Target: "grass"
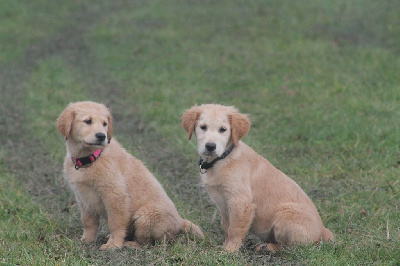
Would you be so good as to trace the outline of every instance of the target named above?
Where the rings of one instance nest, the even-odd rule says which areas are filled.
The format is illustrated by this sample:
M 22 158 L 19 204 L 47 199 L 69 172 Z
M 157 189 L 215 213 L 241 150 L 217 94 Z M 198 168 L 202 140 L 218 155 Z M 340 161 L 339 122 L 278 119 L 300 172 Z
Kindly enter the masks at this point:
M 92 261 L 85 257 L 81 248 L 72 239 L 66 238 L 65 233 L 66 228 L 62 221 L 51 218 L 42 207 L 35 203 L 31 196 L 27 194 L 23 185 L 15 177 L 11 176 L 4 171 L 5 165 L 1 160 L 0 198 L 1 202 L 0 207 L 0 231 L 1 235 L 0 248 L 0 263 L 3 265 L 17 265 L 26 264 L 33 265 L 56 264 L 88 264 Z
M 0 183 L 1 231 L 0 261 L 5 264 L 122 264 L 126 263 L 149 264 L 241 265 L 246 264 L 309 264 L 313 265 L 374 264 L 397 265 L 400 261 L 399 167 L 400 74 L 398 1 L 322 1 L 318 2 L 268 1 L 212 1 L 192 2 L 176 0 L 167 2 L 159 1 L 47 1 L 0 2 L 0 115 L 0 148 Z M 336 233 L 335 244 L 291 248 L 274 255 L 257 253 L 253 250 L 256 240 L 250 237 L 238 254 L 227 254 L 222 251 L 223 236 L 220 229 L 218 213 L 199 184 L 194 143 L 187 141 L 179 119 L 184 110 L 195 104 L 209 102 L 234 105 L 252 117 L 253 126 L 245 141 L 298 183 L 314 201 L 326 226 Z M 99 241 L 93 245 L 83 245 L 78 242 L 81 232 L 78 208 L 62 177 L 61 166 L 65 151 L 61 137 L 55 130 L 55 119 L 69 101 L 94 100 L 106 103 L 111 107 L 115 120 L 115 135 L 131 153 L 144 161 L 155 174 L 177 206 L 181 215 L 198 223 L 208 235 L 205 241 L 193 241 L 183 238 L 167 246 L 161 244 L 138 251 L 126 250 L 104 253 L 97 250 L 108 234 L 107 226 L 103 225 Z M 21 154 L 36 154 L 20 160 Z

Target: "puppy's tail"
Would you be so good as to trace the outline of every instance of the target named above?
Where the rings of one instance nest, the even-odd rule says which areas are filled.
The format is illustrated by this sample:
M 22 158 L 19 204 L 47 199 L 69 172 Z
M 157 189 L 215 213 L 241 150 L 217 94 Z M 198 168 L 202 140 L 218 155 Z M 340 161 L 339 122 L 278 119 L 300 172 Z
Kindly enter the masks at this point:
M 195 236 L 200 239 L 204 239 L 204 235 L 202 231 L 199 226 L 196 225 L 190 221 L 185 219 L 181 219 L 183 220 L 181 231 L 181 233 L 194 235 Z
M 334 241 L 334 237 L 333 233 L 329 230 L 327 228 L 323 227 L 322 234 L 322 240 L 325 241 L 323 242 Z

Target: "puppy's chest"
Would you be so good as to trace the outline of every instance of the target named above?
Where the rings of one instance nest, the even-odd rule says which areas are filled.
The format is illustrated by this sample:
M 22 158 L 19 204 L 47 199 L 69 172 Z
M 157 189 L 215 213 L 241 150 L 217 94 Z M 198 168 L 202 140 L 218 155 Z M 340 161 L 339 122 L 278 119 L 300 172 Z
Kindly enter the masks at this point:
M 229 184 L 235 182 L 235 176 L 231 173 L 222 172 L 218 166 L 214 166 L 214 168 L 210 169 L 205 173 L 200 175 L 203 185 L 205 186 L 207 190 L 219 190 L 225 187 Z
M 221 206 L 225 205 L 226 200 L 224 196 L 224 191 L 223 186 L 220 179 L 216 178 L 216 176 L 207 176 L 207 174 L 203 174 L 201 178 L 202 178 L 202 182 L 208 193 L 210 197 L 217 205 Z
M 71 184 L 71 186 L 77 198 L 80 202 L 83 208 L 87 211 L 94 214 L 100 215 L 104 215 L 106 212 L 104 204 L 102 200 L 101 194 L 95 187 L 87 185 L 80 183 L 73 183 L 75 184 Z

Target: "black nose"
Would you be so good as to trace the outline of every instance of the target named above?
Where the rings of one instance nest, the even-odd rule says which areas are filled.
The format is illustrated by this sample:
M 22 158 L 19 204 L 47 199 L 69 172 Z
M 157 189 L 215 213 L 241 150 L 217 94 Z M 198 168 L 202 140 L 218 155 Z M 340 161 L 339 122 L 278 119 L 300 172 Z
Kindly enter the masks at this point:
M 98 140 L 100 141 L 104 141 L 106 139 L 106 135 L 103 133 L 96 133 L 95 135 Z
M 211 151 L 209 152 L 215 151 L 216 147 L 216 144 L 214 143 L 206 143 L 205 146 L 208 151 Z

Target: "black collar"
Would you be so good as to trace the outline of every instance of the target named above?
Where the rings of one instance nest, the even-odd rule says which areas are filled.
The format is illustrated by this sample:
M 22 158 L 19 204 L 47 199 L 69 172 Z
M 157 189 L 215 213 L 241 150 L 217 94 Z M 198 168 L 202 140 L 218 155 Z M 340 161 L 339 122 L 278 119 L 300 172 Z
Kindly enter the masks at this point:
M 225 151 L 221 156 L 214 159 L 213 161 L 209 162 L 204 162 L 204 160 L 200 157 L 199 163 L 200 169 L 200 173 L 204 174 L 205 173 L 208 171 L 206 170 L 214 166 L 214 164 L 220 160 L 221 160 L 227 157 L 232 151 L 235 146 L 233 145 L 235 144 L 231 144 L 231 146 L 226 150 Z M 203 173 L 202 170 L 205 169 L 205 170 Z

